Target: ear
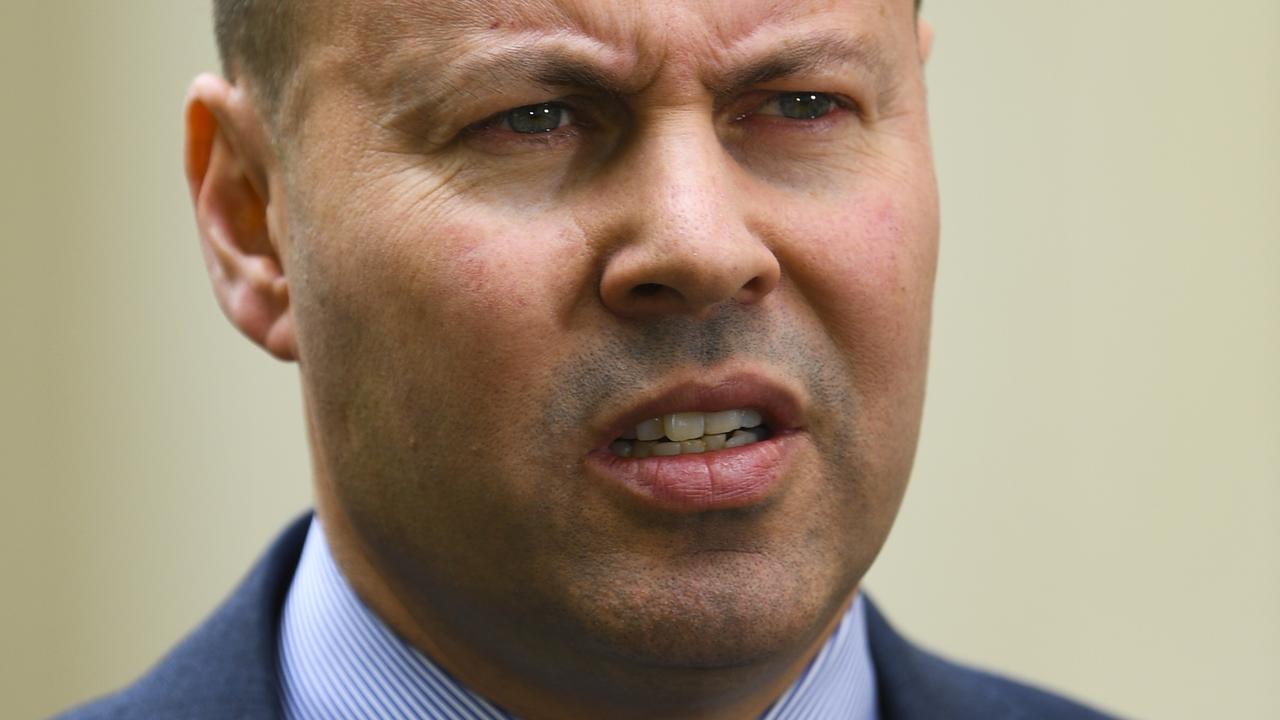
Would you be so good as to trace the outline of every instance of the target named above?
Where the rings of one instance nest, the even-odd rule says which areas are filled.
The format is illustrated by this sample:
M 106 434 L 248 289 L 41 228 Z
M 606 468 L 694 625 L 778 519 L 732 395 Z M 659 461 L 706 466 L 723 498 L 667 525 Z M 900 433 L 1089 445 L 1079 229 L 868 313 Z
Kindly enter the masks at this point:
M 934 30 L 931 24 L 923 18 L 917 17 L 917 26 L 918 54 L 922 65 L 928 61 L 932 48 L 934 40 Z
M 282 238 L 272 237 L 273 223 L 269 222 L 271 175 L 276 165 L 271 154 L 267 131 L 248 92 L 213 74 L 202 74 L 192 82 L 185 105 L 185 171 L 191 194 L 205 262 L 219 306 L 235 328 L 280 360 L 296 360 L 297 352 L 293 316 L 280 251 Z

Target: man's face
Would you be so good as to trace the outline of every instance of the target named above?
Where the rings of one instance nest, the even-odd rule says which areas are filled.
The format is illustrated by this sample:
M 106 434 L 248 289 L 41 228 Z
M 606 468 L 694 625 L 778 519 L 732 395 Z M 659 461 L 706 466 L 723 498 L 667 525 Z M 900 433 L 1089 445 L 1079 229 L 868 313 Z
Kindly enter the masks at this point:
M 293 111 L 302 119 L 288 144 L 287 271 L 314 448 L 322 519 L 351 528 L 355 549 L 380 577 L 355 579 L 357 587 L 385 585 L 426 633 L 458 636 L 536 674 L 548 658 L 596 657 L 602 674 L 612 667 L 716 668 L 802 653 L 829 625 L 877 554 L 889 530 L 910 472 L 922 403 L 938 216 L 915 27 L 910 0 L 631 2 L 591 0 L 428 2 L 385 0 L 339 4 L 309 41 Z M 759 409 L 768 437 L 746 446 L 677 456 L 638 458 L 640 441 L 614 442 L 647 416 L 735 409 Z

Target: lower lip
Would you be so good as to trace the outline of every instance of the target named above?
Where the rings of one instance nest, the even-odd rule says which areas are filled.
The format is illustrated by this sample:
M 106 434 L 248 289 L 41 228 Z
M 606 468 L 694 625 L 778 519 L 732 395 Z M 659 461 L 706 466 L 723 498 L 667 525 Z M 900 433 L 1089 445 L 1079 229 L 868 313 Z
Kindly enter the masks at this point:
M 618 457 L 606 448 L 595 450 L 585 457 L 588 471 L 621 488 L 644 503 L 666 511 L 689 513 L 747 507 L 763 502 L 782 481 L 800 438 L 798 432 L 780 434 L 739 448 L 696 454 L 636 459 Z

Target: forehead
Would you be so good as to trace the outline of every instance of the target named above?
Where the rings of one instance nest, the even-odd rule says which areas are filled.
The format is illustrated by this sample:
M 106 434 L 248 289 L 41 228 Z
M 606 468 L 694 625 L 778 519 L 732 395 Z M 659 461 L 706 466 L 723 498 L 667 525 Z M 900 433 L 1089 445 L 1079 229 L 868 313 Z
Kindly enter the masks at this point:
M 455 65 L 463 58 L 499 47 L 558 40 L 590 45 L 598 56 L 611 58 L 637 75 L 653 75 L 667 67 L 706 70 L 706 66 L 730 61 L 736 52 L 759 51 L 761 45 L 786 45 L 799 36 L 824 31 L 873 41 L 877 52 L 908 59 L 914 55 L 914 6 L 912 0 L 607 0 L 348 0 L 332 4 L 318 43 L 330 57 L 373 80 L 380 72 L 408 56 L 437 65 Z
M 843 15 L 860 17 L 866 24 L 892 15 L 913 16 L 912 0 L 664 0 L 660 2 L 653 0 L 346 0 L 332 4 L 338 30 L 344 27 L 375 42 L 393 41 L 408 31 L 416 37 L 426 33 L 441 40 L 458 32 L 498 30 L 574 30 L 606 40 L 623 41 L 641 34 L 671 29 L 700 30 L 699 34 L 726 42 L 745 35 L 762 26 L 800 20 L 806 17 Z

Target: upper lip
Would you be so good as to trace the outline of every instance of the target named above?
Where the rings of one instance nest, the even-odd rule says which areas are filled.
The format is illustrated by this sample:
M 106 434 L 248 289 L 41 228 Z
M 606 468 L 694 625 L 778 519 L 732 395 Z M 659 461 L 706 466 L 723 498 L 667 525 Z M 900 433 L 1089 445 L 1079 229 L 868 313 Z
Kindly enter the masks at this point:
M 596 439 L 597 446 L 606 446 L 642 421 L 678 412 L 715 412 L 734 409 L 749 408 L 760 411 L 766 425 L 776 434 L 803 428 L 804 412 L 798 394 L 782 383 L 757 373 L 742 372 L 718 377 L 704 377 L 660 386 L 635 398 L 626 408 L 604 423 L 602 432 Z

